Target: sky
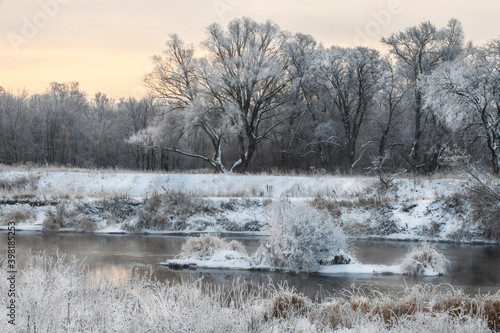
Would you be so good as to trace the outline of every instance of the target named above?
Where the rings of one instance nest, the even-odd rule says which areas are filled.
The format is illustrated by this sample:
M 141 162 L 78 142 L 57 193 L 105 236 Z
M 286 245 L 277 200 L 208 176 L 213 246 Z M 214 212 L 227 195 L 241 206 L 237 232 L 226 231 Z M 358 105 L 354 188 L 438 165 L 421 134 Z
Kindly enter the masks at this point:
M 141 97 L 146 91 L 143 85 L 143 77 L 152 69 L 150 57 L 161 53 L 169 34 L 176 33 L 185 41 L 197 46 L 204 40 L 206 27 L 214 22 L 225 26 L 234 18 L 246 16 L 258 21 L 272 20 L 285 30 L 309 34 L 324 45 L 356 46 L 361 45 L 377 48 L 383 53 L 388 51 L 379 42 L 380 38 L 429 20 L 438 27 L 444 26 L 450 18 L 457 18 L 462 22 L 467 40 L 472 40 L 477 46 L 500 36 L 500 1 L 494 0 L 362 0 L 287 0 L 124 0 L 0 0 L 0 85 L 15 94 L 25 88 L 31 93 L 41 93 L 48 87 L 50 82 L 79 82 L 82 90 L 92 97 L 100 91 L 117 100 L 121 97 Z

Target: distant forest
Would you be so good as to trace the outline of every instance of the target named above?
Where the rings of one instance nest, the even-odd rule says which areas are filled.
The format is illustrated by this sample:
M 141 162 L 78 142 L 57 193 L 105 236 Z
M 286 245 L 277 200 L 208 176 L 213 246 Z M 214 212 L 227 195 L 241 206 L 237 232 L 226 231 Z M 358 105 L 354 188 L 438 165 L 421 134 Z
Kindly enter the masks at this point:
M 388 50 L 386 57 L 376 50 L 360 46 L 352 48 L 323 46 L 310 35 L 289 33 L 270 21 L 259 23 L 247 17 L 230 21 L 226 28 L 214 23 L 206 29 L 206 40 L 197 49 L 174 34 L 170 36 L 162 53 L 152 58 L 154 69 L 143 79 L 150 93 L 142 99 L 126 98 L 116 101 L 99 92 L 92 99 L 75 83 L 52 83 L 42 94 L 14 93 L 0 87 L 0 164 L 60 165 L 73 167 L 179 171 L 206 168 L 219 172 L 299 171 L 364 173 L 375 168 L 393 172 L 405 170 L 417 173 L 439 172 L 459 157 L 466 163 L 475 164 L 497 175 L 500 169 L 500 38 L 481 45 L 466 42 L 461 23 L 453 18 L 441 29 L 428 21 L 380 39 L 381 47 Z

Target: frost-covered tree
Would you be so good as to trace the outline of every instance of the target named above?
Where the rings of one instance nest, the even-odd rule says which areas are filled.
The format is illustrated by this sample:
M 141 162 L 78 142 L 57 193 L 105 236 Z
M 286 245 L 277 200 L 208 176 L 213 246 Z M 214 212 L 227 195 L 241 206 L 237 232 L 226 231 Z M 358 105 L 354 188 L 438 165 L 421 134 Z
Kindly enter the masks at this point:
M 307 166 L 317 166 L 315 160 L 319 158 L 320 166 L 327 167 L 327 161 L 323 152 L 323 148 L 321 143 L 315 141 L 314 134 L 316 125 L 320 117 L 321 108 L 318 102 L 319 94 L 318 87 L 314 80 L 315 61 L 318 50 L 323 47 L 317 43 L 312 36 L 299 33 L 296 33 L 286 46 L 286 50 L 290 64 L 288 68 L 292 80 L 290 90 L 293 97 L 289 103 L 289 108 L 292 115 L 283 132 L 280 137 L 282 141 L 280 149 L 283 161 L 288 156 L 292 156 L 299 163 L 304 160 Z M 281 143 L 276 139 L 278 145 Z
M 136 132 L 131 127 L 129 118 L 129 114 L 123 104 L 125 100 L 123 100 L 118 104 L 112 99 L 107 97 L 105 93 L 98 92 L 90 102 L 90 108 L 86 120 L 86 130 L 88 134 L 88 160 L 83 164 L 88 167 L 140 167 L 137 162 L 137 157 L 131 158 L 131 155 L 137 155 L 135 147 L 127 144 L 126 140 L 131 134 Z M 134 99 L 129 99 L 131 107 L 140 104 Z
M 375 134 L 378 148 L 377 157 L 378 160 L 387 159 L 387 154 L 397 146 L 401 146 L 403 143 L 400 133 L 402 126 L 402 120 L 404 116 L 404 102 L 409 88 L 403 83 L 403 79 L 391 60 L 385 60 L 384 65 L 383 76 L 381 80 L 382 84 L 378 94 L 376 104 L 378 112 L 371 116 L 371 121 L 377 124 Z
M 0 86 L 0 146 L 4 149 L 0 149 L 0 159 L 1 163 L 18 163 L 26 160 L 29 147 L 29 138 L 27 135 L 27 126 L 29 119 L 29 115 L 27 111 L 27 104 L 28 94 L 25 90 L 17 96 L 5 91 Z
M 325 122 L 317 123 L 317 140 L 322 143 L 334 145 L 341 148 L 345 156 L 348 170 L 353 169 L 362 156 L 369 142 L 362 143 L 363 152 L 357 154 L 358 140 L 370 113 L 375 111 L 375 98 L 381 86 L 383 74 L 384 65 L 378 51 L 362 47 L 350 48 L 333 47 L 325 50 L 321 50 L 317 53 L 316 66 L 313 74 L 320 96 L 318 100 L 327 117 Z
M 164 150 L 199 159 L 207 162 L 219 172 L 227 172 L 222 160 L 222 148 L 224 129 L 220 108 L 214 106 L 214 102 L 204 91 L 200 91 L 200 73 L 206 73 L 207 62 L 194 57 L 194 46 L 185 44 L 177 35 L 173 34 L 167 42 L 162 55 L 153 57 L 154 70 L 146 76 L 145 82 L 155 96 L 163 100 L 164 104 L 163 113 L 148 129 L 139 131 L 132 140 L 132 142 L 159 147 Z M 204 153 L 191 150 L 190 141 L 195 133 L 200 130 L 206 136 L 211 144 L 211 152 Z
M 288 101 L 289 95 L 287 91 L 290 81 L 290 77 L 287 70 L 288 62 L 284 48 L 289 38 L 288 34 L 272 22 L 258 23 L 247 17 L 230 21 L 226 32 L 217 24 L 210 25 L 207 30 L 208 37 L 203 44 L 205 48 L 209 53 L 207 68 L 201 75 L 200 81 L 206 94 L 214 99 L 230 129 L 230 136 L 234 138 L 239 157 L 236 161 L 230 164 L 230 171 L 243 172 L 247 169 L 255 154 L 260 143 L 272 133 L 286 117 L 281 114 L 280 107 Z
M 283 201 L 272 205 L 269 212 L 268 230 L 270 235 L 270 240 L 261 246 L 254 257 L 257 263 L 268 265 L 275 268 L 296 272 L 306 271 L 307 272 L 316 270 L 319 264 L 327 265 L 350 262 L 352 258 L 346 253 L 346 236 L 336 220 L 326 211 L 320 211 L 305 203 L 291 203 Z
M 420 163 L 422 151 L 430 149 L 427 147 L 421 147 L 425 131 L 438 130 L 437 126 L 429 130 L 429 127 L 434 119 L 431 110 L 424 108 L 422 87 L 420 83 L 424 76 L 430 74 L 441 62 L 453 60 L 462 50 L 464 37 L 461 23 L 455 19 L 451 19 L 445 28 L 439 29 L 433 24 L 427 21 L 422 23 L 418 26 L 414 26 L 381 39 L 381 42 L 389 47 L 389 51 L 396 60 L 402 75 L 412 92 L 412 98 L 408 100 L 407 108 L 413 111 L 413 140 L 409 154 L 415 162 Z
M 427 96 L 426 104 L 440 111 L 440 116 L 445 119 L 448 125 L 456 131 L 470 130 L 477 134 L 472 140 L 480 139 L 485 145 L 490 154 L 491 165 L 493 173 L 498 174 L 500 170 L 500 50 L 500 39 L 490 42 L 487 46 L 470 50 L 466 55 L 453 62 L 444 64 L 427 79 L 424 85 Z
M 163 98 L 165 102 L 165 115 L 162 122 L 136 136 L 135 141 L 151 141 L 164 149 L 208 162 L 217 170 L 221 172 L 233 171 L 242 172 L 247 169 L 255 154 L 260 143 L 271 135 L 285 118 L 279 108 L 288 101 L 287 89 L 290 81 L 287 70 L 288 62 L 283 50 L 289 36 L 272 22 L 258 23 L 248 18 L 231 20 L 226 31 L 217 24 L 210 25 L 207 30 L 207 39 L 202 43 L 207 53 L 206 57 L 196 59 L 193 47 L 185 45 L 176 35 L 172 35 L 162 56 L 154 57 L 155 69 L 146 78 L 146 83 L 156 95 Z M 205 154 L 187 149 L 189 142 L 183 142 L 184 137 L 189 140 L 200 129 L 212 146 L 212 153 Z M 232 161 L 222 156 L 228 150 L 235 150 L 238 156 Z
M 85 93 L 80 88 L 78 82 L 66 83 L 61 83 L 53 82 L 44 94 L 33 95 L 28 102 L 28 108 L 30 112 L 29 130 L 31 137 L 31 143 L 34 149 L 33 155 L 35 162 L 49 164 L 76 165 L 81 162 L 80 158 L 84 159 L 87 158 L 83 153 L 82 143 L 86 141 L 86 134 L 82 125 L 84 121 L 86 112 L 88 111 L 88 102 Z
M 135 133 L 142 133 L 155 122 L 157 117 L 160 112 L 160 107 L 151 96 L 147 96 L 140 99 L 133 98 L 121 99 L 117 107 L 121 114 L 122 124 L 123 131 L 129 136 Z M 155 145 L 150 144 L 149 134 L 147 135 L 148 139 L 139 143 L 134 145 L 132 152 L 135 162 L 136 168 L 148 169 L 154 169 L 154 165 L 156 164 L 156 152 Z M 137 143 L 132 140 L 130 143 Z

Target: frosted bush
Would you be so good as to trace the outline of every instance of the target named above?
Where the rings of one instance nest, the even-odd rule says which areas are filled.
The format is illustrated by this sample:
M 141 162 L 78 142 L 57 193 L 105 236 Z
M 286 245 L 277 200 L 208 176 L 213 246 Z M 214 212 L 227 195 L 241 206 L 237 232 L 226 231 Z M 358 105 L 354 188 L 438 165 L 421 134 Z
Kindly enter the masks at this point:
M 66 207 L 67 206 L 63 203 L 56 206 L 55 212 L 50 208 L 47 209 L 47 215 L 43 222 L 43 230 L 47 230 L 51 231 L 66 227 L 67 222 L 69 222 L 74 212 L 69 212 Z
M 447 274 L 447 268 L 450 263 L 446 257 L 432 245 L 424 242 L 420 247 L 416 247 L 409 251 L 405 258 L 403 260 L 400 266 L 404 274 L 413 275 L 443 275 Z
M 257 263 L 288 271 L 297 272 L 303 271 L 308 272 L 317 270 L 319 264 L 348 263 L 351 259 L 346 253 L 346 236 L 336 220 L 326 211 L 318 210 L 306 203 L 293 203 L 282 201 L 270 206 L 268 225 L 267 229 L 270 234 L 270 240 L 261 246 L 254 257 Z
M 6 225 L 8 221 L 9 222 L 14 222 L 17 226 L 17 224 L 27 222 L 32 217 L 32 213 L 31 210 L 25 207 L 21 207 L 19 208 L 15 208 L 8 211 L 3 214 L 3 216 L 0 214 L 2 217 L 0 221 L 0 225 Z
M 179 255 L 180 258 L 185 259 L 207 260 L 211 259 L 216 252 L 226 250 L 238 252 L 247 256 L 247 252 L 243 246 L 240 242 L 234 240 L 228 243 L 221 239 L 215 236 L 203 235 L 199 237 L 191 237 L 182 247 L 181 253 Z
M 226 248 L 231 251 L 239 252 L 240 253 L 247 254 L 247 252 L 243 245 L 239 242 L 235 240 L 233 240 L 228 243 L 227 242 Z

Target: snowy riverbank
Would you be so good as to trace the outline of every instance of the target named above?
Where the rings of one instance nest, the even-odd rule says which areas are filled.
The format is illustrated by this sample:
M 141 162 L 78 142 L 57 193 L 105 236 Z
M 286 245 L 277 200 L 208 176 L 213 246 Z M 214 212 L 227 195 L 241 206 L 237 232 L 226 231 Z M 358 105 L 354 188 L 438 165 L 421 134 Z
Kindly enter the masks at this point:
M 265 234 L 266 208 L 271 202 L 279 200 L 304 201 L 319 209 L 326 209 L 340 221 L 343 228 L 350 237 L 375 237 L 404 240 L 423 239 L 435 241 L 488 241 L 480 236 L 479 227 L 470 222 L 473 212 L 468 199 L 464 180 L 453 178 L 399 178 L 394 180 L 389 188 L 383 188 L 377 177 L 358 177 L 319 175 L 293 176 L 253 175 L 179 174 L 69 170 L 50 170 L 38 169 L 17 171 L 8 169 L 0 172 L 0 218 L 2 222 L 15 221 L 18 230 L 85 231 L 109 233 L 147 232 L 152 233 L 242 233 Z

